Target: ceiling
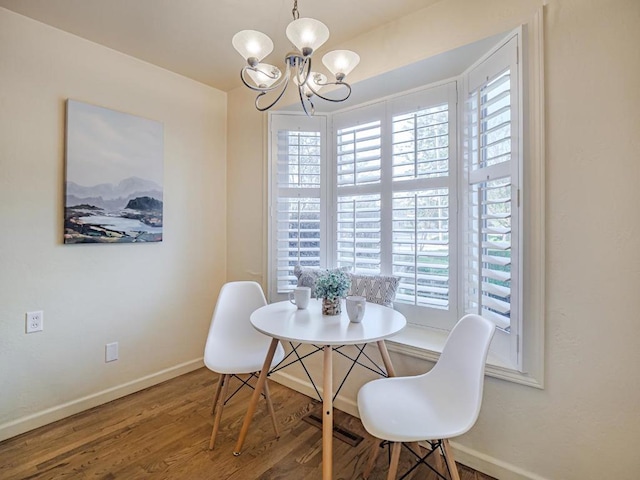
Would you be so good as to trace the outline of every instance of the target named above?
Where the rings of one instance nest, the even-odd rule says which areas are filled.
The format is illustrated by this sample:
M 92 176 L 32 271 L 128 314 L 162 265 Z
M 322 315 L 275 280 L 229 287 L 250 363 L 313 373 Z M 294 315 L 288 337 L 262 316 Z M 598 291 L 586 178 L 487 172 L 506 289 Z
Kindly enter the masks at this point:
M 224 91 L 228 91 L 240 86 L 239 72 L 245 61 L 231 46 L 231 38 L 238 30 L 251 29 L 262 31 L 272 38 L 276 47 L 266 60 L 278 66 L 282 65 L 285 53 L 292 49 L 284 33 L 291 19 L 293 0 L 0 0 L 0 6 L 84 38 L 165 68 Z M 329 51 L 334 46 L 381 25 L 433 4 L 440 0 L 298 0 L 299 16 L 316 18 L 328 25 L 331 35 L 328 42 L 321 48 L 321 52 Z

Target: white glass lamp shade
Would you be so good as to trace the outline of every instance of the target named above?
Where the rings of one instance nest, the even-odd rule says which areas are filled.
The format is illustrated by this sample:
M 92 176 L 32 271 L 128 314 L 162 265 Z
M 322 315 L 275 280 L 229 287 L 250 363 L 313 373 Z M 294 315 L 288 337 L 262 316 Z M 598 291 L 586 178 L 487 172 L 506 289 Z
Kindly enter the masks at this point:
M 341 76 L 343 77 L 349 74 L 358 64 L 360 60 L 359 55 L 352 51 L 348 50 L 337 50 L 326 53 L 321 60 L 330 72 L 331 71 L 336 77 Z
M 274 47 L 272 40 L 265 34 L 254 30 L 244 30 L 235 34 L 232 39 L 232 44 L 241 56 L 246 60 L 250 58 L 256 58 L 258 62 L 271 53 Z
M 301 18 L 291 22 L 287 27 L 286 34 L 289 40 L 306 56 L 310 55 L 314 51 L 327 41 L 329 37 L 329 30 L 323 23 L 317 20 L 309 18 Z
M 255 66 L 256 70 L 254 70 L 247 68 L 246 72 L 253 81 L 257 87 L 268 88 L 280 78 L 282 72 L 276 67 L 265 63 L 261 63 Z
M 320 91 L 321 88 L 327 84 L 327 78 L 324 74 L 316 72 L 310 72 L 309 77 L 306 83 L 311 85 L 315 91 Z
M 309 84 L 315 91 L 315 92 L 319 92 L 325 85 L 327 81 L 327 77 L 323 74 L 318 72 L 310 72 L 303 86 L 303 92 L 307 97 L 311 97 L 315 93 L 309 88 Z M 293 80 L 296 85 L 299 85 L 299 81 L 297 76 L 293 76 Z

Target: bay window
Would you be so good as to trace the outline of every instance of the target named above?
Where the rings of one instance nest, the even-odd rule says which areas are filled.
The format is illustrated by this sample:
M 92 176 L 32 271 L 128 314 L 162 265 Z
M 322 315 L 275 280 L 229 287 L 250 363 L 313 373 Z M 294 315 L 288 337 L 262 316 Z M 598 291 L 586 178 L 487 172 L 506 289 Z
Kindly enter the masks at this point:
M 283 298 L 297 281 L 292 271 L 296 265 L 324 268 L 343 267 L 355 273 L 391 275 L 401 278 L 394 305 L 413 326 L 447 331 L 466 313 L 478 313 L 493 321 L 499 330 L 491 350 L 511 369 L 523 371 L 522 341 L 523 267 L 523 174 L 522 67 L 518 62 L 521 32 L 516 32 L 457 77 L 336 112 L 309 117 L 287 113 L 270 113 L 270 207 L 269 294 L 271 302 Z

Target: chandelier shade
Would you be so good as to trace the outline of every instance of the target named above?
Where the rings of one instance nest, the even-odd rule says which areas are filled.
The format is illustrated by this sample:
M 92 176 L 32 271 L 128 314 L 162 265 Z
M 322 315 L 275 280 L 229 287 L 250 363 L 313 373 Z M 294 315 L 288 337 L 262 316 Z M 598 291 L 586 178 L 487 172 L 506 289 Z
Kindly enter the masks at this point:
M 329 29 L 321 22 L 317 20 L 309 18 L 301 18 L 293 21 L 286 27 L 286 36 L 303 55 L 307 56 L 324 44 L 329 39 Z
M 334 77 L 336 81 L 329 81 L 326 74 L 312 70 L 312 55 L 329 39 L 329 30 L 325 24 L 312 18 L 299 18 L 297 0 L 295 0 L 292 12 L 293 20 L 286 28 L 286 36 L 296 49 L 286 54 L 284 72 L 269 63 L 260 63 L 275 48 L 272 41 L 266 34 L 253 30 L 244 30 L 235 34 L 232 39 L 233 46 L 247 63 L 241 70 L 240 77 L 245 86 L 258 93 L 255 102 L 256 110 L 263 111 L 270 109 L 282 98 L 290 83 L 296 85 L 303 110 L 308 115 L 313 115 L 315 109 L 313 101 L 316 97 L 332 102 L 341 102 L 347 100 L 351 93 L 351 86 L 343 80 L 356 67 L 360 60 L 357 53 L 347 50 L 335 50 L 324 55 L 322 62 Z M 336 86 L 339 93 L 329 98 L 319 93 L 325 86 Z M 260 104 L 263 99 L 266 105 Z
M 260 63 L 256 65 L 255 69 L 250 69 L 246 71 L 257 87 L 268 88 L 280 78 L 281 72 L 278 68 L 272 65 L 264 63 Z
M 310 72 L 306 80 L 302 85 L 302 92 L 305 96 L 309 98 L 321 90 L 323 86 L 327 85 L 327 78 L 324 74 L 317 72 Z M 299 81 L 296 76 L 294 78 L 294 83 L 300 87 Z
M 255 58 L 258 63 L 273 51 L 274 45 L 271 39 L 265 34 L 261 32 L 253 30 L 244 30 L 235 34 L 232 40 L 232 45 L 244 59 L 248 61 L 251 58 Z
M 351 72 L 358 64 L 360 60 L 359 55 L 352 51 L 346 50 L 336 50 L 328 53 L 323 56 L 322 61 L 325 66 L 330 72 L 336 76 L 342 75 L 343 78 Z

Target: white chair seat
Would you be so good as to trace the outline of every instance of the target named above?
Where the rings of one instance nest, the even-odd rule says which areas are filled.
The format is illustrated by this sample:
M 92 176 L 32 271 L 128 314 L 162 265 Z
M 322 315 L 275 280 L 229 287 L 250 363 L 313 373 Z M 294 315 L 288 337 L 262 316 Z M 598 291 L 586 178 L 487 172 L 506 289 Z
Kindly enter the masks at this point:
M 426 440 L 450 438 L 460 435 L 468 430 L 472 424 L 473 418 L 461 418 L 460 397 L 456 394 L 447 397 L 443 392 L 447 390 L 436 382 L 429 382 L 425 377 L 394 377 L 386 379 L 374 380 L 364 385 L 358 393 L 358 407 L 364 427 L 369 433 L 378 438 L 396 442 L 408 443 Z
M 205 365 L 211 370 L 220 374 L 247 374 L 259 371 L 261 370 L 265 359 L 266 352 L 264 341 L 253 339 L 248 339 L 242 342 L 233 343 L 224 338 L 216 338 L 212 340 L 211 349 L 209 353 L 205 358 Z M 281 344 L 278 344 L 271 367 L 283 360 L 285 353 Z

